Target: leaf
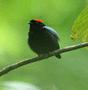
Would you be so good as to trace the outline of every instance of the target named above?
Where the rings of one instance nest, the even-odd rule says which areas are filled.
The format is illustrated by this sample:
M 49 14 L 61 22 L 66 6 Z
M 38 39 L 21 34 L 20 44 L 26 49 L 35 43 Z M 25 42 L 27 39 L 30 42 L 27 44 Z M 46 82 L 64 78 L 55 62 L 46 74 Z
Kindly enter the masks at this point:
M 83 41 L 83 42 L 88 41 L 88 5 L 80 14 L 76 20 L 75 21 L 72 27 L 72 33 L 71 38 L 74 40 L 78 40 L 76 39 Z

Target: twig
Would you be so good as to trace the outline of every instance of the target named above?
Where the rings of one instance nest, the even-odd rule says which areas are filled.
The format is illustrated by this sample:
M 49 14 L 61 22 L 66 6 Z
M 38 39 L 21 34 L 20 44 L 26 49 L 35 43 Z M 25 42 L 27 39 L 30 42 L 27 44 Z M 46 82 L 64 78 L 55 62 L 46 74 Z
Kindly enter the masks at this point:
M 24 65 L 33 63 L 39 61 L 43 60 L 49 57 L 53 56 L 58 53 L 60 54 L 63 53 L 75 50 L 80 48 L 87 47 L 88 46 L 88 42 L 84 42 L 86 43 L 82 43 L 77 45 L 70 46 L 60 49 L 54 51 L 48 54 L 44 55 L 38 57 L 38 56 L 33 58 L 21 61 L 16 63 L 3 68 L 3 69 L 0 70 L 0 76 L 2 76 L 13 70 L 14 70 Z

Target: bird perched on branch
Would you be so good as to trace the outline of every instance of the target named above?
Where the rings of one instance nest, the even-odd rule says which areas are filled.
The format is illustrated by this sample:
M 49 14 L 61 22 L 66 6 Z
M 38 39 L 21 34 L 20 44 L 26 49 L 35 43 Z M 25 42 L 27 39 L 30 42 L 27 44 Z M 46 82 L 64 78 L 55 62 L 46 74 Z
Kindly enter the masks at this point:
M 60 48 L 58 41 L 59 39 L 58 35 L 56 31 L 50 27 L 49 27 L 43 23 L 43 20 L 41 20 L 35 19 L 34 21 L 34 19 L 29 22 L 30 27 L 28 35 L 28 44 L 32 50 L 38 54 L 39 56 L 42 55 L 47 54 L 51 52 Z M 60 54 L 56 54 L 54 55 L 58 58 L 61 58 L 61 55 Z

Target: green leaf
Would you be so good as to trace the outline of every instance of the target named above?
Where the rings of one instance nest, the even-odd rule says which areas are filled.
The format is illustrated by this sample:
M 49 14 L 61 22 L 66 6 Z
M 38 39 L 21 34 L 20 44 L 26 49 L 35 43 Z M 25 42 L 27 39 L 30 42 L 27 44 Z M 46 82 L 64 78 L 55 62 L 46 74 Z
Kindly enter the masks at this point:
M 75 21 L 72 27 L 72 33 L 71 38 L 74 40 L 79 40 L 84 41 L 82 42 L 88 41 L 88 5 L 80 14 L 76 20 Z

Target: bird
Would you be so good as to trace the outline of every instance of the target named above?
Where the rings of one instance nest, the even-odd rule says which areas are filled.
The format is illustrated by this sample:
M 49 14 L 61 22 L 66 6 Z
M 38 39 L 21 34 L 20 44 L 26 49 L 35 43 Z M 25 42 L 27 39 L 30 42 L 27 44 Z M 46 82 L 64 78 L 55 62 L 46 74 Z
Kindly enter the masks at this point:
M 60 49 L 60 46 L 58 42 L 60 40 L 58 35 L 56 31 L 52 28 L 48 26 L 45 24 L 44 25 L 44 21 L 40 19 L 33 19 L 31 20 L 30 20 L 28 24 L 29 24 L 28 40 L 28 44 L 29 46 L 32 50 L 33 51 L 39 56 L 46 54 L 50 54 L 49 53 L 54 51 L 55 50 Z M 58 58 L 61 58 L 61 55 L 60 54 L 56 54 L 54 55 Z

